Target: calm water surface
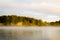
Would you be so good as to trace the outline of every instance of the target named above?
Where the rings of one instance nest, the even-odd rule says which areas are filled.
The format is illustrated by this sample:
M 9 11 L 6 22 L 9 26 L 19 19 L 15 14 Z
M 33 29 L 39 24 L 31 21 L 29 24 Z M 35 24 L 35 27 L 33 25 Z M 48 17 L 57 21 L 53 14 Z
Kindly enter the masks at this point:
M 0 27 L 0 40 L 60 40 L 60 27 L 23 27 L 25 26 L 21 27 L 15 27 L 17 26 L 13 27 L 8 27 L 10 26 L 6 27 Z

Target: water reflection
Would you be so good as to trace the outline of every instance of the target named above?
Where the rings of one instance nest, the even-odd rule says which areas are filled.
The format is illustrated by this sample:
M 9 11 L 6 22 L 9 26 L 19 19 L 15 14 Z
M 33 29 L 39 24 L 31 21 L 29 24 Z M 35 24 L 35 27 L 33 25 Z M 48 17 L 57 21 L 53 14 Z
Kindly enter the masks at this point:
M 1 27 L 0 30 L 0 40 L 60 40 L 60 37 L 59 39 L 60 35 L 60 28 L 50 27 Z

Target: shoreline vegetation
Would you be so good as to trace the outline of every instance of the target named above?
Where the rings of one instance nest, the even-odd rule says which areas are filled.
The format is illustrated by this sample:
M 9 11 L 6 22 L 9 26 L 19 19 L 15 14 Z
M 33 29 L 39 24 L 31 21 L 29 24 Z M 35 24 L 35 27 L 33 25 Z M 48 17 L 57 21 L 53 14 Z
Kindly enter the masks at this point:
M 23 16 L 10 15 L 7 16 L 5 15 L 2 16 L 0 16 L 0 26 L 60 26 L 60 19 L 59 21 L 51 22 L 45 22 L 47 21 L 43 22 L 43 21 L 44 20 L 32 18 Z

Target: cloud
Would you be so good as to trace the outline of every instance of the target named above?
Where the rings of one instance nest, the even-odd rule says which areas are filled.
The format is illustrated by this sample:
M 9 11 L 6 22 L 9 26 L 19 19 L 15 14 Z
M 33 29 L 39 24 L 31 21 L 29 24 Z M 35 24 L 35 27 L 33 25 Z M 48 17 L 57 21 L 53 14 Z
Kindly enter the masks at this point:
M 42 19 L 44 20 L 42 21 L 52 22 L 53 21 L 54 22 L 60 20 L 60 17 L 56 16 L 50 16 L 52 15 L 48 16 L 44 16 Z
M 43 1 L 40 0 L 42 2 L 38 3 L 39 0 L 36 0 L 34 1 L 34 0 L 33 1 L 31 0 L 31 1 L 30 0 L 25 0 L 25 3 L 24 0 L 21 2 L 21 0 L 18 0 L 18 1 L 16 0 L 15 2 L 14 0 L 0 0 L 0 7 L 9 8 L 9 9 L 20 9 L 20 8 L 23 8 L 23 9 L 29 9 L 30 10 L 31 9 L 31 10 L 43 11 L 43 12 L 51 12 L 52 13 L 60 14 L 60 3 L 57 3 L 55 2 L 56 0 L 53 0 L 53 1 L 52 0 L 49 0 L 50 1 L 48 4 L 47 0 L 46 0 L 45 1 L 43 0 Z M 58 2 L 59 0 L 57 0 Z M 30 3 L 28 3 L 30 1 Z M 52 1 L 52 4 L 51 1 Z M 18 2 L 18 1 L 20 1 Z M 16 1 L 17 1 L 17 2 Z M 36 2 L 37 1 L 37 2 Z M 23 2 L 24 2 L 24 3 Z
M 59 0 L 14 0 L 16 1 L 12 0 L 0 0 L 0 8 L 13 9 L 21 9 L 34 10 L 38 11 L 42 12 L 40 11 L 46 12 L 55 13 L 59 15 L 60 13 L 60 5 Z M 39 4 L 39 2 L 40 2 L 40 3 Z

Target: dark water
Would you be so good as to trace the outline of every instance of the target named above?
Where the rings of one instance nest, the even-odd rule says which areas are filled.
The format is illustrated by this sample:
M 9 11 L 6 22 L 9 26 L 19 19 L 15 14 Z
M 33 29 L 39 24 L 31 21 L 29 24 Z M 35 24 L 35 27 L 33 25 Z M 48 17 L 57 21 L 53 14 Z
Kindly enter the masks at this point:
M 0 40 L 60 40 L 60 27 L 0 27 Z

